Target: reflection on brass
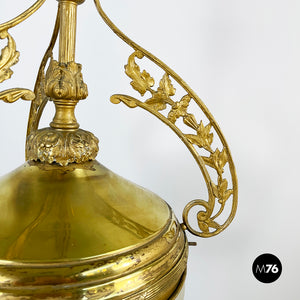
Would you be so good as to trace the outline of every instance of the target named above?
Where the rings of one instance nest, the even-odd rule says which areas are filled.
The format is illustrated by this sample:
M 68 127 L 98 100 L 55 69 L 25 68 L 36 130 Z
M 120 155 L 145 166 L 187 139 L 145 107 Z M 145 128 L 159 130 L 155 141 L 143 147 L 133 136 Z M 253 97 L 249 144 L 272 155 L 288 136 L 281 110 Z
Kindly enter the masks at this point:
M 43 167 L 43 163 L 27 163 L 0 180 L 0 210 L 1 214 L 0 225 L 0 297 L 15 297 L 15 299 L 46 299 L 51 297 L 55 299 L 136 299 L 147 299 L 168 300 L 182 281 L 182 276 L 186 269 L 188 245 L 184 232 L 168 205 L 156 195 L 122 178 L 95 161 L 82 164 L 73 164 L 63 167 L 53 164 Z
M 205 179 L 208 192 L 208 201 L 199 199 L 194 200 L 187 204 L 183 212 L 183 228 L 188 230 L 195 235 L 203 237 L 208 237 L 216 235 L 225 229 L 231 222 L 235 215 L 237 207 L 237 196 L 238 189 L 235 169 L 228 146 L 222 133 L 219 127 L 202 101 L 180 77 L 160 60 L 131 40 L 115 26 L 102 9 L 99 0 L 94 0 L 99 13 L 104 20 L 113 31 L 122 39 L 135 50 L 128 59 L 128 63 L 125 67 L 125 72 L 131 79 L 131 86 L 143 96 L 150 94 L 143 102 L 133 97 L 126 95 L 113 95 L 110 100 L 116 104 L 122 102 L 131 108 L 140 107 L 151 113 L 172 129 L 184 143 L 191 153 L 196 161 Z M 145 70 L 141 71 L 135 59 L 142 59 L 145 57 L 161 68 L 165 73 L 160 80 L 157 88 L 155 90 L 155 79 Z M 203 120 L 198 121 L 193 113 L 188 113 L 190 102 L 194 102 L 202 112 L 206 120 L 205 124 Z M 201 208 L 197 215 L 198 229 L 194 229 L 188 219 L 191 209 L 195 207 Z M 223 224 L 219 224 L 217 218 L 223 213 L 226 203 L 230 201 L 231 210 L 229 215 Z M 175 83 L 187 93 L 182 98 L 176 101 L 172 98 L 176 95 Z M 188 128 L 193 130 L 194 134 L 188 134 L 181 130 L 177 125 L 181 120 Z M 220 142 L 223 148 L 220 150 L 212 145 L 215 138 Z M 224 171 L 228 166 L 230 175 L 229 180 L 223 177 Z M 215 182 L 210 174 L 209 169 L 213 171 L 217 176 L 217 181 Z M 205 151 L 206 155 L 200 154 L 199 150 Z M 216 210 L 216 204 L 220 205 Z
M 74 111 L 77 103 L 88 96 L 87 85 L 83 82 L 81 67 L 75 59 L 77 8 L 85 0 L 58 0 L 58 11 L 52 36 L 38 71 L 34 92 L 26 89 L 16 88 L 0 92 L 0 100 L 11 103 L 21 99 L 32 100 L 28 123 L 26 145 L 26 163 L 0 180 L 0 299 L 75 299 L 138 300 L 175 300 L 182 297 L 187 265 L 188 247 L 196 244 L 186 240 L 185 229 L 201 237 L 209 237 L 218 234 L 227 227 L 235 215 L 237 204 L 237 180 L 234 166 L 228 146 L 217 124 L 203 103 L 178 75 L 157 58 L 133 42 L 114 25 L 103 11 L 98 0 L 94 0 L 97 9 L 103 19 L 116 34 L 134 49 L 125 67 L 125 73 L 130 79 L 132 88 L 139 93 L 140 100 L 128 95 L 113 95 L 110 100 L 114 103 L 124 103 L 131 108 L 140 107 L 151 113 L 171 128 L 185 144 L 195 159 L 205 179 L 208 192 L 208 200 L 197 199 L 187 204 L 183 213 L 183 224 L 179 223 L 168 204 L 156 195 L 122 178 L 100 164 L 95 159 L 99 149 L 98 140 L 92 133 L 79 128 Z M 46 0 L 39 0 L 26 11 L 12 20 L 0 25 L 0 39 L 7 39 L 7 45 L 2 51 L 0 58 L 0 83 L 12 76 L 11 68 L 18 60 L 19 54 L 15 42 L 7 31 L 33 14 Z M 39 129 L 40 118 L 49 99 L 54 102 L 56 111 L 49 128 Z M 164 71 L 163 76 L 157 80 L 147 71 L 141 69 L 137 60 L 148 59 Z M 197 230 L 190 224 L 189 217 L 193 208 L 197 208 Z M 218 221 L 226 206 L 231 209 L 225 222 Z M 58 59 L 54 60 L 53 48 L 59 39 Z M 197 114 L 190 111 L 192 102 L 200 109 Z M 183 96 L 179 96 L 179 89 L 184 91 Z
M 90 132 L 79 129 L 74 131 L 68 131 L 56 130 L 52 128 L 45 128 L 32 132 L 27 138 L 26 151 L 29 160 L 46 162 L 50 164 L 55 162 L 63 166 L 74 162 L 78 163 L 82 163 L 90 160 L 94 160 L 97 155 L 99 149 L 98 144 L 99 140 Z

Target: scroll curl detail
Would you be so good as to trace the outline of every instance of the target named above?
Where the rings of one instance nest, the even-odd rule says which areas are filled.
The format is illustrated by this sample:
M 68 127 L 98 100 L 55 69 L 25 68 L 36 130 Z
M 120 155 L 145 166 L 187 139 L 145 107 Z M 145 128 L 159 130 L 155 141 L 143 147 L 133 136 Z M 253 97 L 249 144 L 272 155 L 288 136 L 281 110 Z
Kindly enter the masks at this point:
M 10 67 L 17 63 L 20 55 L 18 51 L 16 51 L 16 45 L 14 40 L 10 34 L 8 33 L 8 29 L 12 28 L 26 19 L 39 9 L 46 0 L 38 0 L 29 8 L 21 14 L 15 18 L 7 22 L 0 25 L 0 39 L 3 39 L 7 38 L 8 42 L 7 46 L 2 49 L 0 59 L 0 83 L 10 78 L 13 72 Z
M 35 99 L 35 95 L 32 91 L 27 89 L 23 89 L 15 88 L 16 89 L 11 89 L 0 92 L 0 100 L 2 100 L 7 103 L 12 103 L 20 99 L 31 101 Z
M 1 52 L 0 59 L 0 83 L 12 77 L 13 72 L 10 68 L 18 62 L 20 53 L 16 50 L 16 45 L 14 40 L 8 32 L 9 31 L 5 30 L 1 32 L 0 33 L 0 39 L 4 39 L 7 38 L 7 46 L 4 47 Z
M 131 40 L 115 26 L 102 9 L 99 0 L 94 0 L 99 13 L 104 20 L 113 31 L 130 46 L 135 50 L 129 57 L 127 65 L 125 67 L 125 73 L 132 80 L 131 85 L 145 100 L 141 101 L 131 96 L 119 94 L 111 96 L 111 102 L 116 104 L 122 102 L 131 108 L 140 107 L 146 110 L 155 116 L 172 129 L 178 136 L 186 146 L 193 156 L 201 171 L 206 183 L 208 194 L 208 201 L 198 199 L 194 200 L 187 204 L 183 212 L 183 228 L 188 230 L 193 234 L 203 237 L 210 237 L 216 235 L 225 229 L 231 222 L 235 215 L 237 207 L 237 179 L 233 162 L 227 143 L 219 127 L 210 113 L 202 101 L 180 77 L 160 60 Z M 165 73 L 159 81 L 158 87 L 155 89 L 155 79 L 145 70 L 141 70 L 135 59 L 142 59 L 147 58 L 163 70 Z M 190 105 L 192 102 L 197 105 L 200 110 L 204 115 L 204 119 L 199 122 L 195 116 L 190 111 Z M 198 229 L 193 228 L 189 220 L 192 209 L 200 207 L 197 216 Z M 231 201 L 231 207 L 230 212 L 225 222 L 221 223 L 217 219 L 224 212 L 225 206 Z M 175 82 L 184 90 L 186 94 L 177 100 Z M 182 121 L 186 128 L 182 130 L 178 121 Z M 216 139 L 222 147 L 213 146 Z
M 12 36 L 8 32 L 9 29 L 17 25 L 29 17 L 35 12 L 44 4 L 45 0 L 37 0 L 34 4 L 25 11 L 18 16 L 11 20 L 0 25 L 0 39 L 7 39 L 7 45 L 1 50 L 0 61 L 0 83 L 8 79 L 10 79 L 13 73 L 11 67 L 17 63 L 19 59 L 20 53 L 16 49 L 16 44 Z M 12 103 L 16 101 L 20 98 L 24 100 L 31 100 L 35 99 L 35 93 L 27 89 L 19 88 L 14 88 L 4 91 L 0 92 L 0 99 L 8 103 Z

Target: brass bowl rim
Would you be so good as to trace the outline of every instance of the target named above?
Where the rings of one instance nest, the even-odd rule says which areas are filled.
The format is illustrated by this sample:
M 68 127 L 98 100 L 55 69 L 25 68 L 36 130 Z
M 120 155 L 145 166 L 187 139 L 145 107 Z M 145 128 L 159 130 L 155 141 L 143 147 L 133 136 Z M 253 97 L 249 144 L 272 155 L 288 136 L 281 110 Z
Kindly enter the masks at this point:
M 40 268 L 46 269 L 49 268 L 64 268 L 74 266 L 78 266 L 87 264 L 91 264 L 100 260 L 106 260 L 113 257 L 123 256 L 124 254 L 141 249 L 145 248 L 150 245 L 154 243 L 163 237 L 163 235 L 167 232 L 173 221 L 172 211 L 169 205 L 167 204 L 169 211 L 169 217 L 165 225 L 160 232 L 154 234 L 147 239 L 142 241 L 140 244 L 131 245 L 118 250 L 116 250 L 98 255 L 84 258 L 76 259 L 58 259 L 54 261 L 42 261 L 28 260 L 24 261 L 12 260 L 0 260 L 0 269 L 4 267 L 17 268 L 22 268 L 27 267 L 39 269 Z

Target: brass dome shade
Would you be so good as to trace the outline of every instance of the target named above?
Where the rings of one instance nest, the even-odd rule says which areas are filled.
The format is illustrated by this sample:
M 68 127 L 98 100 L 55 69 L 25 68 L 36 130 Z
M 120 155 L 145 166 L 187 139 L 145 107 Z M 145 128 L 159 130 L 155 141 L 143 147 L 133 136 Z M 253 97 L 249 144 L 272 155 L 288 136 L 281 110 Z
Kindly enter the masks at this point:
M 0 180 L 0 297 L 4 299 L 90 299 L 177 300 L 182 299 L 187 264 L 188 246 L 185 230 L 202 237 L 211 237 L 223 231 L 230 223 L 234 217 L 237 205 L 237 181 L 234 166 L 228 146 L 218 126 L 199 97 L 187 86 L 181 78 L 162 62 L 123 34 L 111 21 L 103 11 L 98 0 L 94 0 L 98 12 L 110 28 L 133 49 L 124 71 L 131 80 L 131 86 L 143 97 L 151 96 L 142 101 L 128 95 L 113 95 L 110 101 L 116 104 L 122 102 L 131 108 L 141 107 L 151 113 L 171 128 L 188 148 L 199 167 L 206 182 L 209 200 L 196 199 L 187 204 L 183 212 L 183 222 L 179 223 L 168 204 L 156 195 L 120 177 L 95 160 L 98 152 L 98 139 L 90 132 L 80 129 L 74 114 L 76 104 L 88 95 L 87 86 L 84 82 L 80 64 L 75 63 L 76 18 L 77 6 L 85 0 L 58 0 L 59 6 L 56 23 L 51 41 L 40 66 L 34 92 L 20 87 L 0 92 L 0 99 L 10 103 L 22 99 L 32 101 L 28 125 L 26 145 L 26 163 Z M 23 21 L 36 11 L 46 0 L 38 0 L 35 4 L 15 19 L 0 25 L 0 37 L 8 40 L 0 58 L 0 82 L 10 78 L 12 72 L 11 67 L 19 60 L 16 45 L 8 30 Z M 161 68 L 165 73 L 156 87 L 154 78 L 137 64 L 138 59 L 148 59 Z M 55 103 L 56 112 L 49 128 L 39 129 L 39 122 L 45 106 L 49 100 Z M 193 101 L 203 114 L 199 122 L 193 114 L 189 112 L 189 106 Z M 53 60 L 53 50 L 59 34 L 59 61 Z M 189 222 L 190 212 L 197 207 L 196 228 Z M 227 206 L 231 209 L 224 223 L 217 221 Z M 176 84 L 187 94 L 176 100 Z M 181 130 L 178 122 L 182 123 L 189 131 Z M 213 145 L 216 140 L 219 146 Z
M 0 183 L 0 209 L 1 213 L 0 226 L 0 276 L 2 297 L 32 297 L 43 299 L 47 297 L 79 299 L 138 299 L 147 291 L 149 299 L 169 299 L 176 289 L 186 269 L 187 253 L 187 242 L 183 231 L 168 205 L 156 195 L 128 181 L 113 173 L 96 161 L 92 161 L 81 164 L 71 164 L 64 167 L 54 164 L 48 165 L 38 162 L 28 162 L 2 179 Z

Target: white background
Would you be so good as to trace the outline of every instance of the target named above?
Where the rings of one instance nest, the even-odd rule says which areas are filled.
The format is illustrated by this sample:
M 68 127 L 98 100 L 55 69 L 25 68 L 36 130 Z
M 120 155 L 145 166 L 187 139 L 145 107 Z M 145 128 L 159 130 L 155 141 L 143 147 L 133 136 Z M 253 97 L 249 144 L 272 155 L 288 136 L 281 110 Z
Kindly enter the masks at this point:
M 190 248 L 186 294 L 186 300 L 207 300 L 300 299 L 298 282 L 300 266 L 299 217 L 299 132 L 298 117 L 299 113 L 300 25 L 299 19 L 300 0 L 154 0 L 150 1 L 134 0 L 104 0 L 103 7 L 119 27 L 137 42 L 160 58 L 180 75 L 201 97 L 219 124 L 229 144 L 236 167 L 239 180 L 239 204 L 236 218 L 229 228 L 220 235 L 211 239 L 199 239 L 189 236 L 189 241 L 198 241 L 198 246 Z M 78 8 L 78 36 L 76 61 L 83 65 L 84 78 L 89 87 L 89 98 L 77 105 L 77 118 L 82 128 L 93 131 L 100 140 L 99 161 L 117 173 L 157 193 L 173 207 L 179 219 L 186 203 L 197 197 L 199 192 L 205 188 L 200 172 L 189 153 L 174 134 L 150 114 L 140 109 L 130 109 L 123 104 L 113 105 L 108 98 L 115 93 L 127 93 L 134 96 L 139 96 L 131 89 L 123 67 L 132 51 L 108 29 L 97 14 L 92 0 L 88 0 Z M 15 86 L 33 88 L 38 66 L 49 40 L 55 17 L 57 4 L 56 0 L 49 0 L 34 16 L 10 31 L 16 41 L 18 49 L 21 53 L 20 61 L 13 69 L 15 73 L 14 78 L 1 85 L 1 90 Z M 0 103 L 1 176 L 23 163 L 27 116 L 30 103 L 20 101 L 14 104 Z M 262 284 L 253 277 L 251 269 L 252 263 L 257 256 L 268 251 L 279 257 L 284 268 L 279 280 L 271 284 Z M 31 5 L 33 1 L 2 1 L 0 5 L 0 17 L 1 23 L 13 17 Z M 51 120 L 53 111 L 51 102 L 41 124 L 44 128 Z

